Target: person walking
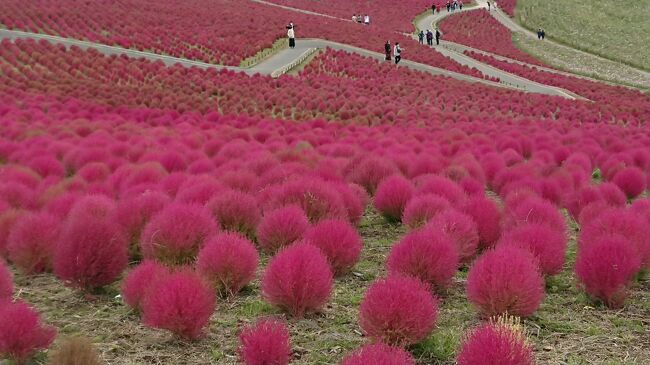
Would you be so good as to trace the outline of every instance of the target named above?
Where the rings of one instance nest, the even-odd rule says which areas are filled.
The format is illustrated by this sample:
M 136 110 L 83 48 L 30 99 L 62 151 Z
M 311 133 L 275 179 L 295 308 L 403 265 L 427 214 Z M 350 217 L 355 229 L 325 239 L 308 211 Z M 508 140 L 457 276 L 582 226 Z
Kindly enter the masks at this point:
M 394 52 L 395 64 L 397 65 L 401 60 L 401 54 L 402 50 L 399 45 L 399 41 L 395 43 Z
M 370 25 L 370 16 L 366 14 L 364 18 L 364 24 L 366 25 Z
M 431 7 L 433 15 L 435 15 L 436 11 L 436 6 L 434 3 Z
M 542 29 L 540 28 L 538 28 L 537 32 L 538 40 L 541 40 L 542 38 Z
M 429 46 L 433 46 L 433 33 L 432 31 L 428 29 L 426 35 L 427 41 L 427 45 Z
M 541 29 L 541 39 L 544 40 L 545 40 L 545 30 L 543 29 Z
M 442 34 L 439 29 L 440 28 L 436 28 L 435 38 L 436 40 L 436 45 L 439 45 L 440 43 L 440 39 L 442 36 Z
M 450 12 L 451 6 L 451 2 L 448 0 L 446 4 L 447 10 L 447 12 Z
M 385 52 L 386 56 L 385 60 L 387 61 L 391 61 L 391 45 L 389 40 L 388 40 L 385 45 Z
M 459 10 L 461 10 L 462 12 L 463 6 L 463 2 L 462 0 L 458 2 L 459 6 Z
M 357 18 L 355 14 L 353 14 L 352 19 L 352 20 L 355 24 L 357 22 Z
M 295 48 L 296 43 L 295 40 L 295 36 L 294 25 L 293 27 L 292 23 L 287 32 L 287 35 L 289 39 L 289 46 L 291 49 Z
M 420 44 L 423 44 L 424 42 L 424 31 L 421 30 L 418 34 L 418 39 Z

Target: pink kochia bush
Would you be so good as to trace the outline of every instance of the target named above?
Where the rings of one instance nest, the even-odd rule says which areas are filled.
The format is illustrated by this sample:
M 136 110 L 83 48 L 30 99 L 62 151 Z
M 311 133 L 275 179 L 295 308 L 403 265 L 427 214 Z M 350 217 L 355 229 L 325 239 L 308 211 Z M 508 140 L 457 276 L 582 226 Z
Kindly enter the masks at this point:
M 340 365 L 366 365 L 370 364 L 387 365 L 414 365 L 416 364 L 414 359 L 410 353 L 398 347 L 393 347 L 380 343 L 366 345 L 351 353 L 344 357 Z
M 583 245 L 579 249 L 575 266 L 575 273 L 585 290 L 593 297 L 602 300 L 608 307 L 615 308 L 622 307 L 627 296 L 627 288 L 631 281 L 641 268 L 641 262 L 634 244 L 621 237 L 604 237 Z
M 153 260 L 146 260 L 141 263 L 131 271 L 129 273 L 123 281 L 121 289 L 122 295 L 126 304 L 135 310 L 140 310 L 144 299 L 151 287 L 154 286 L 155 282 L 164 278 L 171 273 L 169 269 L 163 265 Z
M 5 263 L 0 258 L 0 304 L 5 301 L 11 300 L 13 293 L 14 287 L 11 273 Z
M 474 262 L 468 273 L 467 282 L 467 297 L 479 310 L 484 317 L 489 317 L 506 313 L 517 316 L 526 317 L 534 313 L 542 302 L 544 295 L 544 280 L 538 268 L 536 260 L 531 253 L 524 249 L 508 245 L 503 245 L 486 252 Z
M 335 275 L 341 275 L 346 273 L 358 262 L 363 245 L 362 240 L 355 228 L 350 225 L 347 221 L 341 220 L 323 220 L 305 231 L 304 236 L 304 241 L 319 248 L 328 259 Z
M 56 336 L 56 329 L 42 324 L 38 313 L 24 302 L 0 302 L 0 358 L 7 358 L 14 361 L 15 365 L 24 365 L 37 351 L 48 348 Z
M 216 301 L 214 290 L 197 274 L 187 269 L 181 269 L 155 282 L 145 297 L 142 305 L 143 323 L 150 327 L 168 330 L 184 338 L 192 340 L 200 338 L 203 334 L 203 330 L 216 307 Z
M 238 349 L 240 360 L 247 365 L 284 365 L 289 364 L 291 355 L 291 347 L 289 331 L 284 323 L 273 319 L 262 319 L 255 324 L 244 329 L 239 336 L 240 345 Z
M 501 213 L 500 209 L 494 201 L 484 196 L 477 196 L 475 197 L 471 197 L 462 204 L 461 211 L 471 217 L 472 217 L 477 226 L 479 237 L 479 248 L 488 248 L 494 245 L 501 235 Z
M 123 228 L 129 240 L 133 252 L 135 252 L 139 249 L 138 244 L 142 231 L 151 218 L 165 207 L 171 200 L 167 195 L 161 192 L 151 191 L 139 195 L 135 197 L 120 200 L 115 213 L 116 220 Z
M 196 266 L 197 272 L 213 285 L 222 296 L 232 296 L 236 294 L 253 279 L 254 279 L 259 260 L 259 256 L 252 242 L 239 234 L 235 233 L 221 233 L 209 239 L 201 250 L 198 255 Z
M 11 229 L 8 239 L 7 249 L 10 260 L 22 271 L 27 274 L 35 274 L 51 270 L 53 258 L 59 236 L 61 222 L 57 217 L 45 212 L 25 214 L 18 218 Z
M 458 247 L 461 262 L 468 262 L 473 258 L 477 251 L 479 240 L 478 230 L 476 224 L 473 219 L 469 216 L 453 209 L 449 209 L 435 216 L 427 226 L 441 231 L 449 237 Z
M 567 241 L 565 236 L 561 233 L 544 224 L 539 224 L 532 223 L 518 226 L 510 231 L 506 232 L 499 242 L 500 245 L 514 245 L 528 250 L 538 259 L 541 272 L 545 275 L 550 276 L 558 274 L 562 269 L 564 263 L 567 246 Z
M 118 224 L 109 219 L 91 215 L 92 214 L 70 216 L 63 226 L 53 263 L 54 272 L 59 278 L 75 288 L 91 291 L 96 288 L 109 284 L 115 281 L 126 267 L 128 263 L 128 242 Z
M 289 245 L 300 239 L 309 226 L 309 222 L 307 217 L 302 209 L 296 206 L 288 206 L 271 211 L 265 214 L 257 230 L 257 237 L 260 247 L 267 253 L 273 253 L 281 248 Z
M 250 238 L 254 238 L 256 228 L 261 219 L 260 212 L 254 197 L 248 194 L 237 191 L 226 191 L 221 193 L 210 201 L 207 206 L 214 216 L 221 228 L 226 231 L 231 231 L 238 232 Z
M 404 177 L 400 175 L 394 175 L 383 180 L 379 185 L 375 193 L 374 200 L 374 205 L 378 212 L 382 214 L 388 221 L 400 221 L 405 208 L 407 204 L 413 195 L 415 189 L 412 183 Z
M 459 266 L 459 250 L 456 244 L 446 235 L 442 231 L 428 227 L 410 233 L 403 237 L 400 242 L 393 246 L 387 260 L 387 266 L 390 274 L 400 274 L 415 277 L 439 290 L 446 288 L 450 283 Z
M 332 290 L 333 280 L 333 275 L 327 259 L 317 247 L 304 243 L 300 243 L 281 250 L 269 263 L 263 276 L 262 283 L 262 294 L 266 301 L 287 311 L 295 317 L 301 317 L 306 313 L 320 310 L 325 304 L 329 298 Z
M 527 341 L 526 337 L 519 324 L 500 323 L 502 321 L 494 323 L 492 322 L 483 324 L 472 330 L 462 344 L 457 356 L 457 361 L 458 365 L 532 365 L 535 363 L 532 348 Z
M 432 194 L 424 194 L 426 195 L 416 196 L 411 199 L 406 206 L 403 213 L 402 222 L 410 228 L 415 229 L 423 226 L 431 220 L 434 216 L 450 207 L 449 201 L 438 195 Z
M 360 307 L 360 325 L 366 335 L 377 341 L 394 346 L 406 346 L 418 343 L 425 338 L 433 329 L 437 320 L 438 310 L 437 300 L 431 294 L 427 285 L 415 278 L 397 275 L 392 275 L 387 278 L 377 280 L 367 291 Z
M 632 199 L 640 195 L 646 188 L 646 177 L 643 171 L 636 167 L 627 167 L 616 173 L 613 178 L 613 182 L 624 192 L 628 199 Z
M 199 250 L 207 239 L 218 231 L 215 221 L 207 210 L 201 206 L 173 203 L 154 215 L 144 229 L 141 240 L 141 247 L 144 258 L 155 259 L 167 264 L 180 265 L 193 262 Z

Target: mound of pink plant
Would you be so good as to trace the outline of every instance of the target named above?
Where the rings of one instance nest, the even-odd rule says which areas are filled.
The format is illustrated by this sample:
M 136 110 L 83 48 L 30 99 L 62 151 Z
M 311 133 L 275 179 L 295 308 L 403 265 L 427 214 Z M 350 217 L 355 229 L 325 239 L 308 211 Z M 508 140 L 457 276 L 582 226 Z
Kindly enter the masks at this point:
M 339 220 L 323 220 L 306 230 L 303 237 L 304 241 L 319 248 L 327 258 L 335 275 L 341 275 L 346 273 L 358 262 L 363 245 L 362 240 L 355 228 L 350 225 L 347 221 Z
M 10 260 L 23 272 L 27 274 L 35 274 L 51 270 L 54 253 L 56 249 L 60 230 L 61 222 L 57 217 L 45 212 L 29 213 L 18 218 L 11 229 L 8 239 L 7 249 Z
M 163 279 L 170 274 L 169 269 L 163 265 L 153 260 L 146 260 L 130 271 L 124 280 L 121 287 L 121 292 L 125 303 L 133 309 L 138 311 L 140 310 L 144 299 L 151 287 L 155 285 L 156 281 Z
M 415 344 L 426 338 L 435 326 L 438 314 L 438 302 L 431 294 L 427 285 L 415 278 L 397 275 L 393 275 L 387 278 L 377 280 L 368 289 L 361 304 L 359 317 L 360 325 L 366 335 L 377 341 L 394 346 L 405 346 Z
M 374 198 L 374 205 L 378 212 L 384 216 L 388 221 L 400 221 L 405 208 L 407 204 L 413 195 L 415 189 L 412 183 L 407 179 L 400 175 L 395 175 L 387 178 L 382 181 L 377 188 Z
M 423 229 L 411 232 L 401 239 L 399 243 L 393 246 L 387 259 L 387 268 L 391 274 L 400 274 L 417 278 L 439 290 L 446 288 L 450 283 L 459 266 L 459 248 L 449 237 L 439 230 L 428 227 Z
M 462 343 L 457 355 L 457 361 L 458 365 L 533 365 L 535 361 L 532 346 L 528 343 L 525 335 L 519 325 L 508 324 L 499 322 L 495 323 L 490 322 L 483 324 L 476 328 L 470 331 L 466 339 Z
M 306 313 L 320 310 L 325 304 L 330 296 L 333 284 L 333 275 L 326 257 L 317 247 L 309 244 L 301 243 L 282 249 L 269 263 L 264 273 L 261 286 L 264 299 L 270 303 L 288 311 L 293 317 L 301 317 Z
M 292 352 L 291 347 L 289 331 L 284 323 L 273 319 L 261 319 L 256 324 L 247 327 L 242 331 L 239 337 L 240 345 L 238 349 L 240 360 L 247 365 L 285 365 L 289 364 Z
M 502 245 L 512 245 L 529 250 L 538 260 L 541 271 L 544 275 L 550 276 L 558 274 L 561 271 L 564 264 L 567 246 L 567 240 L 563 233 L 559 232 L 544 224 L 538 224 L 533 223 L 529 224 L 521 225 L 505 233 L 499 242 Z
M 575 272 L 582 285 L 589 295 L 602 301 L 609 307 L 614 308 L 622 307 L 628 295 L 628 287 L 634 277 L 639 271 L 641 267 L 641 262 L 634 244 L 622 237 L 608 237 L 604 237 L 580 246 L 576 260 Z
M 288 206 L 271 211 L 265 214 L 257 229 L 257 238 L 260 246 L 266 253 L 272 253 L 301 239 L 304 233 L 309 228 L 309 222 L 307 217 L 302 209 L 295 206 Z
M 143 230 L 141 241 L 141 249 L 144 257 L 150 259 L 156 259 L 166 264 L 179 265 L 185 264 L 193 261 L 206 240 L 217 232 L 217 226 L 209 212 L 202 206 L 174 203 L 169 205 L 152 217 Z
M 24 212 L 16 209 L 8 209 L 3 212 L 0 212 L 0 257 L 5 257 L 7 253 L 7 245 L 8 237 L 10 233 L 11 229 L 20 216 L 24 214 Z
M 12 275 L 4 261 L 0 259 L 0 303 L 6 300 L 11 300 L 13 293 L 14 287 L 13 282 Z
M 624 192 L 628 199 L 632 199 L 642 194 L 646 187 L 646 176 L 644 172 L 637 167 L 628 167 L 621 170 L 615 174 L 612 181 Z
M 220 193 L 216 197 L 209 201 L 207 206 L 216 219 L 222 230 L 229 231 L 238 232 L 250 238 L 254 238 L 256 229 L 261 219 L 260 212 L 254 197 L 248 194 L 238 191 L 233 190 Z
M 436 175 L 423 175 L 416 178 L 417 193 L 418 195 L 429 194 L 433 194 L 438 195 L 446 199 L 452 204 L 459 203 L 466 198 L 465 194 L 462 188 L 452 180 L 448 178 Z
M 343 359 L 340 365 L 365 365 L 369 364 L 392 365 L 416 365 L 415 360 L 410 353 L 398 347 L 389 346 L 381 343 L 366 345 L 347 355 Z
M 133 252 L 139 250 L 138 244 L 143 229 L 152 217 L 170 203 L 171 199 L 169 196 L 161 192 L 154 191 L 150 191 L 131 198 L 120 200 L 115 213 L 115 218 L 119 224 L 123 227 L 128 238 Z
M 487 248 L 493 246 L 497 241 L 501 234 L 501 210 L 493 200 L 483 196 L 476 196 L 470 198 L 462 204 L 461 209 L 462 212 L 473 218 L 478 230 L 479 238 L 479 248 Z
M 474 262 L 468 273 L 466 288 L 468 298 L 478 309 L 485 318 L 506 313 L 517 316 L 526 317 L 534 313 L 542 302 L 544 295 L 544 281 L 537 264 L 536 260 L 532 254 L 526 250 L 514 246 L 504 245 L 487 251 Z
M 221 233 L 208 240 L 198 254 L 196 265 L 197 272 L 213 285 L 221 295 L 228 296 L 232 296 L 236 294 L 254 278 L 259 260 L 259 256 L 252 242 L 239 234 L 235 233 Z
M 106 218 L 100 218 L 91 214 L 85 215 L 70 216 L 63 226 L 53 261 L 53 269 L 57 277 L 64 281 L 72 287 L 89 291 L 109 284 L 115 281 L 126 267 L 128 263 L 128 241 L 117 223 Z
M 0 340 L 0 357 L 10 359 L 17 365 L 25 365 L 32 356 L 40 350 L 48 348 L 56 336 L 56 329 L 52 327 L 42 324 L 39 314 L 26 303 L 18 301 L 19 302 L 10 302 L 0 303 Z
M 441 231 L 445 234 L 458 246 L 459 254 L 461 262 L 468 262 L 473 258 L 477 250 L 479 242 L 479 238 L 477 226 L 473 219 L 469 216 L 453 209 L 449 209 L 435 216 L 427 226 Z
M 181 337 L 191 340 L 198 339 L 203 335 L 203 331 L 216 307 L 216 299 L 213 289 L 197 274 L 187 269 L 182 269 L 156 281 L 155 283 L 144 297 L 142 304 L 142 319 L 144 324 L 151 327 L 168 330 Z
M 407 204 L 403 213 L 402 222 L 410 228 L 412 229 L 419 228 L 425 225 L 436 215 L 447 209 L 451 206 L 448 200 L 445 199 L 438 195 L 430 194 L 421 195 L 413 197 Z
M 529 198 L 514 206 L 509 206 L 504 216 L 503 229 L 508 230 L 519 225 L 534 223 L 545 224 L 556 230 L 562 232 L 566 232 L 566 223 L 564 218 L 555 206 L 548 201 L 540 198 Z
M 113 216 L 116 209 L 116 204 L 114 200 L 104 195 L 87 195 L 77 200 L 71 208 L 68 215 L 70 219 L 74 219 L 80 216 L 84 217 L 87 216 L 92 216 L 101 219 L 112 219 Z

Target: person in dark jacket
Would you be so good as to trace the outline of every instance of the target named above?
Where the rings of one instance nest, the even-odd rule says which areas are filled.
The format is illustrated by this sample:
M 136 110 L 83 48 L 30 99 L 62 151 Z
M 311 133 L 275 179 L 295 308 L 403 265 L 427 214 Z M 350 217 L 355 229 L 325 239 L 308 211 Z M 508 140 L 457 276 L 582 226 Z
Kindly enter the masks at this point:
M 420 44 L 423 44 L 424 42 L 424 32 L 421 30 L 418 34 L 418 39 Z
M 385 60 L 390 61 L 391 61 L 391 46 L 390 41 L 387 41 L 385 45 L 385 52 L 386 56 Z
M 440 43 L 440 38 L 442 37 L 442 33 L 440 32 L 438 28 L 437 27 L 435 34 L 436 41 L 436 45 L 439 45 Z
M 432 46 L 433 44 L 433 32 L 431 30 L 427 30 L 426 36 L 427 40 L 427 44 L 428 46 Z

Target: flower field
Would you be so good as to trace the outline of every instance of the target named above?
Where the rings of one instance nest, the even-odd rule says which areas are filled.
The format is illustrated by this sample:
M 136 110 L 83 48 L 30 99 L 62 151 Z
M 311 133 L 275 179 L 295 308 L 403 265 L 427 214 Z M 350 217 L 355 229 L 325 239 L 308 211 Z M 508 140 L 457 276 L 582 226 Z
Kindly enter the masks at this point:
M 297 72 L 275 79 L 267 76 L 176 66 L 30 40 L 0 42 L 0 358 L 21 364 L 456 364 L 613 363 L 637 364 L 650 360 L 648 341 L 650 242 L 645 228 L 650 224 L 650 96 L 636 91 L 542 71 L 473 53 L 469 57 L 538 82 L 568 89 L 590 100 L 570 100 L 464 82 L 333 50 L 323 50 Z M 238 8 L 229 1 L 205 2 L 204 18 L 190 18 L 201 6 L 120 2 L 79 3 L 78 10 L 59 12 L 60 1 L 47 0 L 42 7 L 5 2 L 2 23 L 19 29 L 48 32 L 112 44 L 118 38 L 94 38 L 111 26 L 133 36 L 122 46 L 171 53 L 172 37 L 184 37 L 198 53 L 177 55 L 217 63 L 236 63 L 265 45 L 266 39 L 233 53 L 191 30 L 203 21 L 253 12 L 276 20 L 281 31 L 289 10 L 250 1 Z M 358 4 L 335 1 L 329 10 L 318 2 L 278 0 L 278 4 L 339 16 Z M 385 23 L 377 38 L 421 11 L 422 1 L 401 3 L 404 17 Z M 477 29 L 486 25 L 481 10 L 454 15 L 444 24 L 460 28 L 478 16 Z M 307 14 L 317 20 L 303 30 L 325 39 L 329 19 Z M 504 38 L 499 38 L 487 50 L 517 58 Z M 184 32 L 166 32 L 147 23 L 170 20 Z M 107 18 L 89 16 L 83 25 L 79 21 L 96 9 L 106 10 Z M 388 2 L 379 1 L 367 10 L 386 13 Z M 144 19 L 149 11 L 161 16 Z

